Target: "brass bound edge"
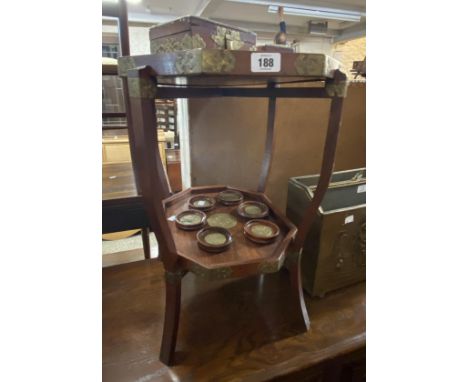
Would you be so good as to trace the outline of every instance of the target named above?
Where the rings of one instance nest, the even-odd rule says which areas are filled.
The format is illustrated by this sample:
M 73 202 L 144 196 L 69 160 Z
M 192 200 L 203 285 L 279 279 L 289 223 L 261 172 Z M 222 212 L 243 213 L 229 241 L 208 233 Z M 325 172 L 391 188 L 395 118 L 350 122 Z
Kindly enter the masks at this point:
M 129 96 L 133 98 L 155 99 L 157 91 L 157 87 L 155 83 L 151 79 L 147 78 L 142 78 L 128 77 L 128 84 Z
M 216 33 L 211 35 L 211 39 L 213 40 L 219 49 L 224 49 L 237 50 L 241 49 L 244 45 L 244 43 L 241 39 L 240 32 L 226 28 L 227 27 L 217 26 L 216 29 Z
M 131 56 L 125 56 L 123 57 L 119 57 L 118 60 L 118 75 L 122 77 L 126 77 L 127 75 L 127 71 L 136 67 L 134 60 Z
M 229 278 L 233 273 L 231 267 L 226 267 L 211 269 L 204 268 L 198 265 L 194 264 L 190 266 L 190 270 L 196 275 L 201 278 L 208 280 L 221 280 Z
M 216 50 L 202 50 L 202 73 L 212 73 L 216 74 L 221 73 L 227 73 L 232 72 L 235 66 L 235 57 L 230 50 Z
M 175 52 L 176 57 L 175 58 L 175 68 L 176 74 L 198 74 L 202 72 L 201 57 L 201 50 L 191 50 L 189 51 L 185 51 Z
M 298 54 L 294 64 L 296 69 L 297 74 L 301 75 L 312 76 L 319 76 L 321 77 L 325 75 L 325 66 L 326 62 L 325 59 L 325 55 L 319 54 Z
M 264 273 L 274 273 L 279 271 L 283 265 L 283 264 L 285 260 L 284 254 L 281 258 L 275 261 L 266 261 L 259 264 L 258 268 L 259 272 Z
M 341 81 L 337 83 L 329 82 L 327 82 L 325 86 L 325 90 L 328 96 L 333 97 L 338 97 L 342 98 L 346 97 L 347 93 L 347 90 L 349 82 L 347 81 Z
M 198 34 L 191 36 L 188 32 L 181 38 L 169 37 L 161 39 L 155 39 L 150 42 L 150 51 L 152 54 L 159 53 L 166 53 L 178 51 L 181 51 L 199 48 L 205 48 L 206 44 L 202 37 Z
M 174 272 L 166 271 L 165 274 L 165 280 L 170 283 L 174 283 L 180 281 L 186 273 L 186 271 L 180 270 Z

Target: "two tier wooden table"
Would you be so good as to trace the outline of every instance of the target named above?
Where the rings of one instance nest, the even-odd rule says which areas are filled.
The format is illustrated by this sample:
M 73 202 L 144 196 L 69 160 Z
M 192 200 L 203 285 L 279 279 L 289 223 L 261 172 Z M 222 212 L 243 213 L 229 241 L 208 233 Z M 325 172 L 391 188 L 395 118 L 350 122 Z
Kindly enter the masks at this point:
M 150 55 L 125 57 L 119 58 L 119 74 L 127 79 L 129 92 L 132 135 L 129 133 L 134 154 L 136 177 L 150 225 L 157 238 L 160 256 L 165 270 L 166 300 L 163 333 L 161 343 L 160 360 L 166 364 L 173 365 L 178 330 L 181 300 L 181 281 L 188 271 L 202 278 L 214 280 L 244 277 L 278 272 L 285 264 L 289 271 L 291 291 L 291 301 L 302 318 L 302 331 L 309 331 L 310 324 L 302 290 L 300 264 L 303 243 L 325 193 L 332 173 L 343 102 L 346 93 L 347 83 L 346 75 L 339 71 L 339 62 L 322 54 L 273 53 L 206 49 L 196 49 Z M 242 229 L 244 222 L 240 221 L 230 230 L 235 242 L 226 251 L 218 254 L 208 253 L 198 247 L 195 232 L 180 232 L 173 221 L 175 215 L 187 208 L 191 196 L 198 194 L 214 195 L 232 185 L 210 186 L 189 189 L 173 196 L 158 152 L 154 150 L 156 139 L 155 99 L 202 97 L 227 97 L 267 97 L 269 101 L 264 156 L 257 191 L 241 190 L 245 200 L 260 201 L 268 206 L 269 214 L 265 219 L 276 223 L 281 231 L 275 243 L 266 245 L 252 243 L 243 236 Z M 264 192 L 272 160 L 275 134 L 274 129 L 276 102 L 277 97 L 302 98 L 327 98 L 331 100 L 330 115 L 324 150 L 320 179 L 314 196 L 302 222 L 297 228 L 271 204 Z M 319 82 L 320 86 L 298 87 L 291 86 L 297 82 Z M 235 210 L 224 211 L 235 216 Z M 265 67 L 258 69 L 261 61 Z

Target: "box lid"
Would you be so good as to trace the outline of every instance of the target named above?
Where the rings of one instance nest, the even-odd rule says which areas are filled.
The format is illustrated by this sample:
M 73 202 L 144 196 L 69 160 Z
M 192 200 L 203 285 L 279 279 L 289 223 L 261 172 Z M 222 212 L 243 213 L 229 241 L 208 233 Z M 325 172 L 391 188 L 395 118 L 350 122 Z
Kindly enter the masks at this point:
M 150 29 L 150 38 L 151 40 L 191 30 L 192 27 L 196 26 L 209 28 L 213 28 L 218 26 L 241 32 L 247 33 L 253 36 L 257 34 L 249 30 L 230 25 L 209 20 L 201 17 L 193 16 L 184 16 L 184 17 L 165 23 L 155 26 Z

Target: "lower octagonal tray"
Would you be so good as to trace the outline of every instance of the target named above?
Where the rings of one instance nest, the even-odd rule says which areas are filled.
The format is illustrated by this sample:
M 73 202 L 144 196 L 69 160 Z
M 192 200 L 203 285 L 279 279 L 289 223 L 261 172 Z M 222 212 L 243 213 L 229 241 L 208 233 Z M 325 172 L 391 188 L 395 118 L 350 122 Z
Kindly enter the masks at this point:
M 205 186 L 186 189 L 163 200 L 163 205 L 170 234 L 174 244 L 174 249 L 181 258 L 180 262 L 185 267 L 201 277 L 213 279 L 231 277 L 239 277 L 260 272 L 276 272 L 281 266 L 285 258 L 285 254 L 297 231 L 296 227 L 280 212 L 274 207 L 269 199 L 263 194 L 256 192 L 223 186 Z M 267 221 L 270 221 L 278 226 L 278 233 L 275 239 L 267 242 L 256 243 L 245 236 L 243 227 L 246 221 L 239 216 L 237 209 L 240 205 L 225 205 L 219 202 L 215 203 L 211 211 L 205 212 L 207 216 L 207 221 L 203 229 L 212 228 L 227 229 L 232 238 L 232 244 L 224 246 L 223 241 L 218 235 L 206 239 L 216 246 L 221 246 L 222 251 L 217 253 L 209 253 L 212 248 L 207 245 L 200 245 L 196 235 L 200 230 L 189 231 L 178 228 L 173 217 L 186 210 L 190 209 L 190 201 L 199 200 L 199 197 L 217 199 L 220 193 L 228 190 L 236 190 L 243 194 L 243 203 L 255 206 L 264 206 L 261 211 L 266 211 L 268 215 Z M 253 220 L 250 216 L 247 220 Z M 218 251 L 219 247 L 213 250 Z

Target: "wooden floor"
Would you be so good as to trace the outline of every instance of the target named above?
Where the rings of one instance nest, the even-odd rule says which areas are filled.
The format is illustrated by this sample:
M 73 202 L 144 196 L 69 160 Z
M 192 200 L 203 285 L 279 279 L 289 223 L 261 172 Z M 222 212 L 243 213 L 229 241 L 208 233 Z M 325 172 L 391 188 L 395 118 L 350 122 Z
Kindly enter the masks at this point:
M 267 381 L 271 380 L 304 381 L 354 381 L 357 369 L 362 374 L 365 345 L 365 284 L 359 284 L 331 294 L 321 300 L 306 300 L 312 326 L 307 333 L 297 333 L 298 311 L 291 306 L 287 273 L 282 271 L 276 274 L 216 282 L 208 282 L 197 279 L 191 273 L 184 277 L 182 289 L 182 307 L 179 336 L 176 352 L 176 365 L 170 368 L 159 362 L 158 357 L 164 309 L 164 283 L 162 265 L 156 259 L 115 266 L 103 269 L 103 381 L 217 381 Z

